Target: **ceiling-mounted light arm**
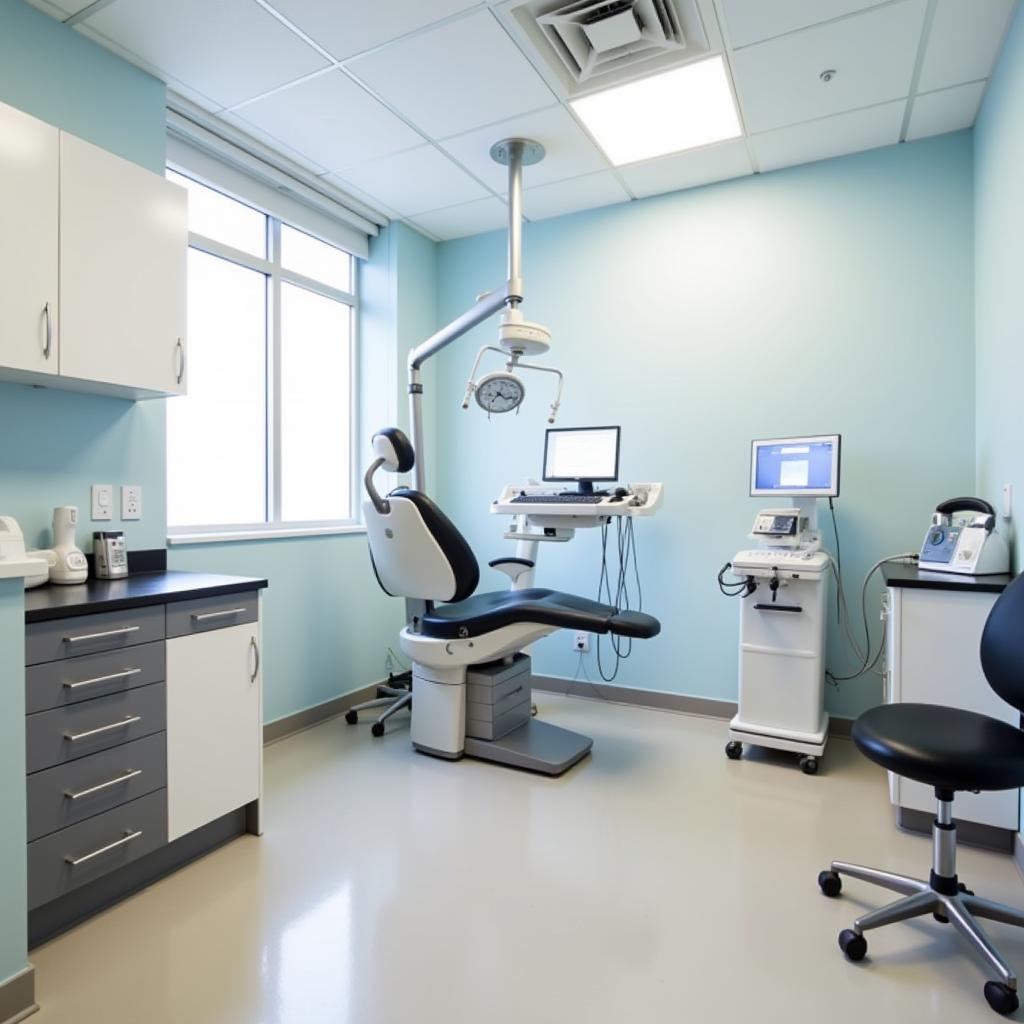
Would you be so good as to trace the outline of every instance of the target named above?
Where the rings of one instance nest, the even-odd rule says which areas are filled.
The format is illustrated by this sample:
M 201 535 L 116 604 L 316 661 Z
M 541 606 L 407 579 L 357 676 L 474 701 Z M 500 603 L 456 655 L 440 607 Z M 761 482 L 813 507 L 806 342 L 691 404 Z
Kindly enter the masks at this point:
M 483 346 L 479 351 L 473 365 L 461 407 L 465 410 L 468 409 L 470 401 L 476 388 L 476 383 L 477 373 L 482 359 L 485 352 L 496 352 L 504 358 L 508 355 L 501 349 L 491 346 Z
M 421 368 L 425 361 L 505 307 L 516 309 L 524 297 L 521 273 L 522 227 L 522 166 L 540 161 L 544 155 L 544 146 L 528 140 L 510 139 L 495 144 L 491 150 L 492 159 L 509 167 L 508 279 L 504 287 L 481 297 L 474 306 L 437 332 L 410 352 L 408 359 L 408 387 L 410 402 L 410 433 L 416 460 L 413 469 L 413 487 L 418 490 L 425 490 L 425 463 L 423 439 L 422 406 L 423 390 Z
M 518 369 L 526 369 L 556 374 L 558 380 L 556 397 L 549 410 L 548 423 L 554 424 L 561 402 L 563 391 L 564 377 L 561 371 L 556 368 L 518 362 L 516 365 Z

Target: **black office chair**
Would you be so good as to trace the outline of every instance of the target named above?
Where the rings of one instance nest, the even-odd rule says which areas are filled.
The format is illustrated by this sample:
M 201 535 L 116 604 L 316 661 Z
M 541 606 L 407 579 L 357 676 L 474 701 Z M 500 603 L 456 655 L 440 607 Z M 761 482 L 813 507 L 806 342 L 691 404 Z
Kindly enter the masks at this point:
M 839 945 L 849 960 L 860 961 L 867 952 L 864 931 L 930 913 L 943 923 L 951 923 L 1000 979 L 986 982 L 983 992 L 991 1008 L 1004 1015 L 1018 1009 L 1017 978 L 975 920 L 980 917 L 1024 928 L 1024 912 L 978 897 L 958 880 L 956 872 L 956 828 L 951 808 L 956 791 L 1006 790 L 1024 786 L 1024 732 L 1004 722 L 976 713 L 943 706 L 909 703 L 880 705 L 859 716 L 853 727 L 853 740 L 865 756 L 898 775 L 935 787 L 937 814 L 933 829 L 933 866 L 927 882 L 883 871 L 836 861 L 818 876 L 819 887 L 827 897 L 839 896 L 843 874 L 904 894 L 902 899 L 862 916 L 839 935 Z M 1024 710 L 1024 574 L 1011 583 L 995 603 L 986 622 L 981 642 L 981 665 L 990 686 L 1004 700 L 1019 710 Z

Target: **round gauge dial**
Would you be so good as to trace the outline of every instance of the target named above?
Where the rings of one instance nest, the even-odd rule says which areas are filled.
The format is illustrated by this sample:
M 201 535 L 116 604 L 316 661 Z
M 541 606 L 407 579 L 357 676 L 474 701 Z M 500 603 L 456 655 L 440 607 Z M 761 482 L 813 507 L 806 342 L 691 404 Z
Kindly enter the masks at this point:
M 476 402 L 489 413 L 505 413 L 518 408 L 525 396 L 525 390 L 522 381 L 512 374 L 504 372 L 490 373 L 482 378 L 475 392 Z

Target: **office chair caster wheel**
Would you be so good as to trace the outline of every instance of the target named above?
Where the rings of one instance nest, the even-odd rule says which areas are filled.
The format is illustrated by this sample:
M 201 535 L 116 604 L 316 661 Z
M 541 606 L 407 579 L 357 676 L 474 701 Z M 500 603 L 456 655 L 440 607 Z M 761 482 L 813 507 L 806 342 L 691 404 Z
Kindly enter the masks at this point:
M 725 748 L 725 752 L 728 758 L 734 760 L 740 759 L 742 755 L 742 743 L 735 741 L 730 741 Z
M 863 960 L 867 951 L 867 943 L 863 936 L 856 933 L 850 929 L 845 929 L 838 935 L 838 944 L 848 960 L 855 962 Z
M 375 737 L 380 737 L 384 735 L 385 727 L 383 723 L 375 721 L 371 727 L 371 734 Z
M 358 723 L 358 712 L 354 710 L 350 710 L 346 712 L 345 717 L 346 722 L 350 725 Z
M 1019 1001 L 1016 991 L 1001 982 L 989 981 L 984 985 L 984 995 L 991 1008 L 1000 1014 L 1005 1015 L 1015 1012 L 1019 1006 Z
M 832 898 L 839 896 L 841 892 L 842 886 L 841 878 L 836 871 L 826 870 L 819 873 L 818 878 L 818 884 L 821 891 L 825 896 Z
M 805 774 L 813 775 L 817 773 L 819 763 L 817 757 L 808 755 L 800 758 L 799 764 L 801 771 Z

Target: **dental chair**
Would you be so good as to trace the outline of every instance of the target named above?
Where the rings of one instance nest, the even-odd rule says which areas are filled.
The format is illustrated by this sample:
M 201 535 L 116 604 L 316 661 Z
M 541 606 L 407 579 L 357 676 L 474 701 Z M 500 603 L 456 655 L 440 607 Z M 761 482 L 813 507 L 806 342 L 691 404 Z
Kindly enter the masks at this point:
M 525 647 L 556 630 L 566 629 L 647 639 L 660 633 L 660 622 L 648 614 L 620 610 L 576 595 L 538 588 L 476 593 L 480 566 L 464 537 L 427 494 L 401 487 L 381 497 L 372 480 L 379 469 L 402 474 L 412 469 L 416 457 L 407 436 L 396 428 L 386 428 L 373 435 L 374 459 L 364 478 L 367 497 L 363 507 L 371 558 L 379 584 L 387 594 L 413 601 L 409 624 L 401 631 L 400 646 L 412 662 L 414 705 L 411 735 L 415 750 L 453 761 L 467 755 L 553 775 L 562 773 L 590 752 L 592 739 L 529 717 L 529 658 L 521 653 Z M 522 721 L 505 734 L 490 738 L 471 727 L 467 736 L 467 687 L 471 697 L 492 705 L 497 722 L 499 705 L 527 709 Z M 491 566 L 509 574 L 501 558 Z

